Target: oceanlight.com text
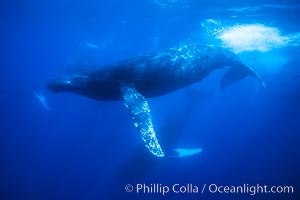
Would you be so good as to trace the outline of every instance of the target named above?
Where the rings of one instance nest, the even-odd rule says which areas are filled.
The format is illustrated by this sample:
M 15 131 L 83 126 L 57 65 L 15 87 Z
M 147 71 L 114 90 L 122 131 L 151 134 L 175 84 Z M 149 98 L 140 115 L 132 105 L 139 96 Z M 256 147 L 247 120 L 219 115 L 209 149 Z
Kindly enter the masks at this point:
M 220 185 L 212 183 L 213 184 L 195 184 L 191 183 L 183 184 L 177 183 L 170 185 L 158 183 L 146 184 L 148 183 L 138 183 L 136 184 L 127 184 L 125 187 L 125 191 L 129 193 L 144 194 L 157 194 L 166 195 L 170 193 L 179 194 L 202 194 L 206 193 L 215 194 L 247 194 L 252 196 L 258 194 L 294 194 L 294 186 L 271 186 L 259 184 L 252 185 L 248 184 L 234 185 Z

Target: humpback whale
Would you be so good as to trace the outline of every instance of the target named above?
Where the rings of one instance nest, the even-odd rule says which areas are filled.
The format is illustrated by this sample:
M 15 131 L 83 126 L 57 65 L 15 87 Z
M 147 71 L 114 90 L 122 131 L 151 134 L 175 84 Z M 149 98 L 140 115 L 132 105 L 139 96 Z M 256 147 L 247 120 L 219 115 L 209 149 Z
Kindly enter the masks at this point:
M 47 83 L 48 89 L 55 93 L 62 92 L 72 92 L 97 100 L 108 101 L 123 100 L 126 108 L 130 113 L 135 126 L 139 131 L 146 146 L 152 154 L 158 157 L 164 157 L 165 155 L 156 137 L 155 131 L 152 122 L 149 105 L 146 98 L 158 97 L 187 86 L 199 82 L 209 75 L 209 73 L 215 70 L 227 66 L 231 67 L 223 77 L 221 83 L 221 88 L 224 89 L 236 82 L 248 76 L 255 77 L 265 89 L 265 84 L 257 73 L 251 68 L 242 63 L 239 57 L 230 51 L 224 48 L 197 44 L 189 44 L 175 48 L 171 48 L 161 51 L 149 53 L 144 55 L 124 60 L 116 63 L 98 67 L 98 68 L 79 72 L 60 78 L 54 79 Z

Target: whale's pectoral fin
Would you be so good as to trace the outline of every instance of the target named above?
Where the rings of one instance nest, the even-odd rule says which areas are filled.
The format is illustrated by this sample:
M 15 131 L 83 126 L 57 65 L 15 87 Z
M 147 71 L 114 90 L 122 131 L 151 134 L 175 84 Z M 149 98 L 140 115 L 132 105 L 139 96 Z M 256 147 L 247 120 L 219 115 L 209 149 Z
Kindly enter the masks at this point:
M 201 148 L 193 149 L 177 148 L 178 149 L 173 149 L 173 153 L 174 152 L 176 153 L 168 156 L 170 157 L 182 157 L 191 156 L 202 152 L 202 149 Z
M 225 74 L 221 82 L 221 87 L 222 89 L 226 89 L 227 87 L 244 78 L 249 75 L 254 77 L 258 79 L 259 83 L 261 84 L 264 89 L 266 89 L 266 85 L 265 84 L 259 75 L 251 68 L 247 66 L 240 62 L 235 62 L 231 67 Z
M 131 114 L 135 127 L 137 127 L 141 134 L 141 136 L 143 140 L 146 144 L 145 144 L 151 153 L 158 157 L 164 157 L 164 154 L 156 137 L 152 122 L 151 116 L 150 113 L 150 109 L 146 100 L 135 88 L 136 87 L 132 84 L 128 84 L 122 83 L 121 86 L 121 93 L 122 93 L 125 104 L 124 104 Z

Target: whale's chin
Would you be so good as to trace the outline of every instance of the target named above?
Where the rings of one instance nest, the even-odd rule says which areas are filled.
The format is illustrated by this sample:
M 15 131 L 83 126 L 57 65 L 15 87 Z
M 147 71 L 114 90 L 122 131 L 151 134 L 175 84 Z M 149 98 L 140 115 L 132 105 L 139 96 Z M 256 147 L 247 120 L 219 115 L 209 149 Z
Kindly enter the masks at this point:
M 73 83 L 77 83 L 71 80 L 66 78 L 61 78 L 63 79 L 54 79 L 48 82 L 47 84 L 47 88 L 51 91 L 55 93 L 64 92 L 75 92 L 81 87 Z
M 62 86 L 58 84 L 57 85 L 58 81 L 57 79 L 52 79 L 54 80 L 49 81 L 46 86 L 47 86 L 47 89 L 54 93 L 60 93 L 58 92 L 62 91 Z
M 72 75 L 63 77 L 64 78 L 57 78 L 50 80 L 47 84 L 47 88 L 51 91 L 55 93 L 56 93 L 64 91 L 68 92 L 77 92 L 79 91 L 87 86 L 89 81 L 89 77 L 79 74 L 78 75 L 77 73 Z

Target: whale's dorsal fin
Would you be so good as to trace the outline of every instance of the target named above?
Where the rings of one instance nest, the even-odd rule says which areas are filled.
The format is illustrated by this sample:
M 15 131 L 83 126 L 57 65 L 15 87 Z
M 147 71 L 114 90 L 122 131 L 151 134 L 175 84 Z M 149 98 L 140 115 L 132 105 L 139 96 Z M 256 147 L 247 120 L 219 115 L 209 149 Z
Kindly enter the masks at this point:
M 164 157 L 164 154 L 156 137 L 155 131 L 154 130 L 150 113 L 150 109 L 148 104 L 145 98 L 136 90 L 134 85 L 133 84 L 121 83 L 121 91 L 123 98 L 125 102 L 124 104 L 128 111 L 129 111 L 134 122 L 135 127 L 137 127 L 141 134 L 141 136 L 144 142 L 145 142 L 145 146 L 148 148 L 151 153 L 158 157 Z
M 221 82 L 221 87 L 222 89 L 226 89 L 227 87 L 244 78 L 249 75 L 254 77 L 257 78 L 262 87 L 266 90 L 266 86 L 264 82 L 258 74 L 251 68 L 247 66 L 240 62 L 234 62 L 234 63 L 231 67 L 225 74 Z

